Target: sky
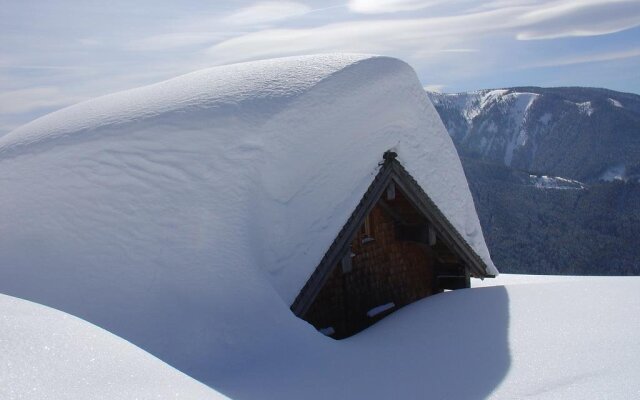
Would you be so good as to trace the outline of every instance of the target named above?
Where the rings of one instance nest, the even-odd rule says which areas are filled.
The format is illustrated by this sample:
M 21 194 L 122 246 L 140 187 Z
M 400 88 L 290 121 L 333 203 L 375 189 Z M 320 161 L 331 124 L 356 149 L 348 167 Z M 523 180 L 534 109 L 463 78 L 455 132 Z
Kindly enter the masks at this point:
M 640 94 L 640 0 L 346 0 L 315 1 L 115 0 L 0 0 L 0 136 L 27 122 L 57 109 L 98 96 L 159 81 L 202 68 L 251 60 L 312 53 L 353 52 L 389 55 L 403 59 L 413 66 L 426 89 L 445 92 L 455 92 L 515 86 L 593 86 Z

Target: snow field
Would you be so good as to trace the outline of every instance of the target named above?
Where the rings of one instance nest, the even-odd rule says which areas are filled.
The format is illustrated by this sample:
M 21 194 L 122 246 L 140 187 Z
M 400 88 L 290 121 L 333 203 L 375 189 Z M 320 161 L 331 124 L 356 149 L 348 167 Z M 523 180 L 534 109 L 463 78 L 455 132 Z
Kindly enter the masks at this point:
M 0 294 L 0 398 L 4 400 L 50 399 L 54 400 L 101 399 L 109 400 L 152 399 L 214 400 L 227 398 L 180 372 L 140 349 L 100 328 L 62 312 L 17 298 Z

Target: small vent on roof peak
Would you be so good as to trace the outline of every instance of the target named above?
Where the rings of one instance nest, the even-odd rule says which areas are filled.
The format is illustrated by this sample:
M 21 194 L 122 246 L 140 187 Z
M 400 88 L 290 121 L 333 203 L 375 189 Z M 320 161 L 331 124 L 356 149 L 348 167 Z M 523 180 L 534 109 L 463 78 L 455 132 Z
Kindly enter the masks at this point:
M 393 151 L 389 150 L 388 150 L 383 154 L 383 158 L 384 162 L 390 162 L 396 159 L 397 157 L 397 153 Z

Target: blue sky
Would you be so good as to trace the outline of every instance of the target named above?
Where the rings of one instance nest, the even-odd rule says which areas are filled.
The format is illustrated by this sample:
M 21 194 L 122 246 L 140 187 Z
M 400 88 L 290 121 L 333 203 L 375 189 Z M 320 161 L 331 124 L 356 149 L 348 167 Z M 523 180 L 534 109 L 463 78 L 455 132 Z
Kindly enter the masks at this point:
M 373 53 L 399 57 L 412 64 L 426 88 L 448 92 L 512 86 L 596 86 L 640 94 L 640 0 L 494 0 L 490 1 L 450 0 L 241 1 L 85 0 L 33 1 L 0 0 L 0 135 L 37 117 L 70 104 L 101 95 L 158 81 L 209 66 L 281 56 L 339 51 Z

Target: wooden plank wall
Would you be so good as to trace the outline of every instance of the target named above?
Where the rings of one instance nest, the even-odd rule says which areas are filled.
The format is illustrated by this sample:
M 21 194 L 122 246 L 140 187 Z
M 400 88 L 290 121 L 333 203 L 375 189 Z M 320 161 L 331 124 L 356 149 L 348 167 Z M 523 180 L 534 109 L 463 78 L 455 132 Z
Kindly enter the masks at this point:
M 347 337 L 369 326 L 396 309 L 434 293 L 434 264 L 432 250 L 426 245 L 408 241 L 401 241 L 396 238 L 396 228 L 399 216 L 405 223 L 424 223 L 423 217 L 413 208 L 400 192 L 396 190 L 394 199 L 384 199 L 385 207 L 378 203 L 368 216 L 368 233 L 364 223 L 351 244 L 351 265 L 346 264 L 344 269 L 341 263 L 335 268 L 313 304 L 305 316 L 306 320 L 311 323 L 318 329 L 333 328 L 335 338 Z M 396 307 L 374 317 L 368 317 L 367 312 L 373 308 L 393 302 Z M 390 207 L 393 211 L 394 217 L 384 210 Z

